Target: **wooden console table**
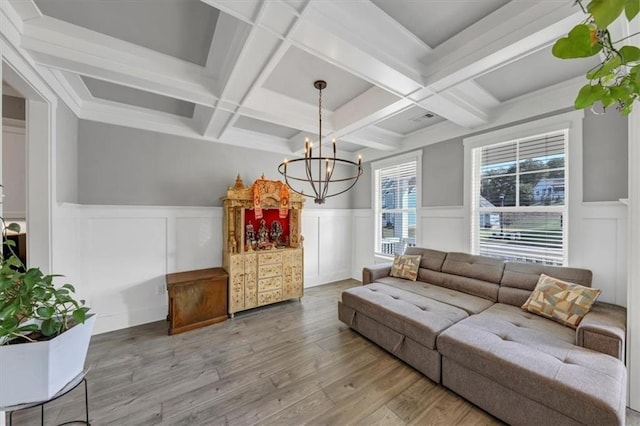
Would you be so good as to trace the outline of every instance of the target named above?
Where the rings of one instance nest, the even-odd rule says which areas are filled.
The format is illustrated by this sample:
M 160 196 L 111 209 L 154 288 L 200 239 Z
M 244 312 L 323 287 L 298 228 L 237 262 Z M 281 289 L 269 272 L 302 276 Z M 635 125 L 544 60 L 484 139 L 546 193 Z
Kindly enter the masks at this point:
M 169 335 L 175 334 L 227 320 L 227 287 L 228 275 L 223 268 L 210 268 L 199 270 L 167 274 L 166 279 L 169 302 Z

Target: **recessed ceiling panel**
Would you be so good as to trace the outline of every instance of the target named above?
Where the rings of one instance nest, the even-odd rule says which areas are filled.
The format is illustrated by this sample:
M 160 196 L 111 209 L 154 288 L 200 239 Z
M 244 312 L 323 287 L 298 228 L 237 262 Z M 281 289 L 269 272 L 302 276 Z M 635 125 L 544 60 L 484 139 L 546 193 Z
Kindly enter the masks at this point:
M 475 81 L 498 99 L 504 101 L 585 74 L 590 69 L 600 63 L 597 56 L 589 58 L 564 60 L 554 57 L 551 52 L 551 46 L 535 53 L 480 77 Z
M 322 91 L 323 110 L 325 108 L 333 111 L 372 87 L 371 84 L 353 75 L 298 48 L 291 47 L 266 81 L 263 87 L 304 102 L 318 105 L 318 91 L 313 84 L 315 80 L 325 80 L 328 87 Z
M 195 105 L 192 103 L 161 95 L 119 85 L 112 83 L 83 76 L 82 79 L 92 95 L 96 98 L 103 99 L 126 104 L 168 113 L 191 118 L 193 115 Z
M 454 36 L 476 22 L 487 16 L 509 2 L 508 0 L 425 0 L 418 1 L 412 0 L 372 0 L 372 2 L 431 47 L 435 47 Z
M 178 58 L 201 65 L 205 65 L 218 16 L 219 11 L 199 0 L 35 0 L 36 4 L 45 15 L 163 53 Z
M 248 117 L 242 116 L 235 122 L 234 127 L 279 137 L 288 139 L 299 133 L 299 130 L 294 129 L 284 126 Z
M 445 119 L 430 112 L 420 107 L 415 106 L 409 109 L 377 124 L 378 127 L 404 135 L 440 122 L 445 121 Z

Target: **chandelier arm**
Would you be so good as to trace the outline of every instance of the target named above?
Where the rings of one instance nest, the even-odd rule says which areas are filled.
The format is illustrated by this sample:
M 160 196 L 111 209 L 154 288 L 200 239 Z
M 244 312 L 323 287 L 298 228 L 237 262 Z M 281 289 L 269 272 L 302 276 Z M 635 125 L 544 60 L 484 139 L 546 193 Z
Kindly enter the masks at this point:
M 309 158 L 305 158 L 305 170 L 307 178 L 307 181 L 310 183 L 314 193 L 318 198 L 318 192 L 315 186 L 315 181 L 314 183 L 311 168 L 311 158 L 313 157 L 307 157 Z
M 332 159 L 331 170 L 330 168 L 330 173 L 328 173 L 327 182 L 336 182 L 332 180 L 332 177 L 335 170 L 336 158 L 334 152 L 334 155 Z M 323 194 L 323 198 L 324 196 L 325 198 L 328 191 L 328 183 Z
M 335 158 L 332 164 L 331 168 L 329 168 L 329 164 L 328 157 L 325 162 L 327 168 L 325 172 L 325 179 L 326 183 L 324 189 L 322 193 L 322 198 L 326 198 L 326 194 L 328 193 L 329 185 L 332 181 L 331 178 L 333 173 L 335 169 Z
M 362 172 L 361 170 L 357 177 L 351 185 L 342 191 L 339 192 L 334 194 L 328 195 L 324 198 L 328 198 L 336 196 L 346 192 L 352 188 L 357 182 L 360 175 L 361 177 Z

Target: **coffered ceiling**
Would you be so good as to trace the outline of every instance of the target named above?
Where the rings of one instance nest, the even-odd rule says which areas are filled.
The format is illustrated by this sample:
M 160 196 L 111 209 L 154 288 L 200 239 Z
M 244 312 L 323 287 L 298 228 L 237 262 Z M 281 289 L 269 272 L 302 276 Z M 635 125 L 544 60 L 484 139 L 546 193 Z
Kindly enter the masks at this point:
M 473 130 L 492 122 L 499 112 L 521 99 L 578 79 L 596 60 L 561 61 L 551 57 L 550 45 L 583 18 L 571 1 L 441 0 L 266 0 L 8 0 L 2 2 L 2 38 L 25 52 L 48 84 L 80 118 L 294 155 L 299 154 L 305 137 L 318 138 L 318 93 L 312 82 L 323 78 L 329 85 L 323 92 L 323 136 L 338 138 L 340 151 L 386 155 L 431 129 L 443 127 Z

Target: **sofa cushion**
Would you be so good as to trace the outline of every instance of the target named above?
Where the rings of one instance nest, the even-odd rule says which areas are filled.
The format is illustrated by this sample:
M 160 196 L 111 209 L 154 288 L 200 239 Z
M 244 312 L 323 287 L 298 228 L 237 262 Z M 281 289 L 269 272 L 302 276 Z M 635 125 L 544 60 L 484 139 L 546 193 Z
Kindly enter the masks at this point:
M 548 318 L 575 329 L 591 308 L 602 291 L 561 280 L 541 274 L 538 283 L 528 299 L 522 307 L 524 309 L 535 314 Z
M 455 323 L 468 316 L 464 310 L 397 288 L 378 283 L 363 286 L 346 289 L 342 294 L 342 303 L 350 308 L 371 318 L 397 332 L 412 339 L 430 349 L 435 349 L 436 339 L 438 334 Z
M 407 279 L 414 281 L 417 279 L 421 255 L 400 255 L 396 254 L 394 257 L 393 263 L 389 274 L 391 277 L 395 277 Z
M 406 280 L 389 277 L 379 278 L 377 282 L 420 295 L 461 309 L 470 314 L 475 314 L 481 312 L 491 306 L 495 302 L 483 298 L 455 290 L 438 286 L 420 281 L 412 282 Z
M 472 278 L 498 284 L 501 280 L 504 268 L 504 260 L 485 256 L 469 255 L 471 254 L 452 252 L 448 253 L 442 267 L 442 272 L 455 275 Z
M 501 303 L 505 303 L 516 306 L 521 306 L 528 298 L 531 292 L 536 286 L 541 274 L 545 274 L 556 278 L 589 287 L 591 286 L 592 274 L 590 270 L 577 268 L 563 267 L 526 263 L 513 262 L 506 262 L 503 276 L 500 282 L 500 288 L 497 300 Z
M 575 331 L 554 322 L 532 314 L 510 305 L 497 304 L 481 313 L 463 320 L 444 331 L 437 339 L 438 350 L 445 357 L 530 399 L 564 414 L 583 424 L 604 424 L 619 423 L 621 414 L 624 419 L 624 402 L 626 398 L 626 369 L 621 361 L 613 357 L 574 345 Z
M 434 271 L 428 269 L 420 268 L 418 276 L 418 281 L 424 282 L 469 294 L 475 296 L 487 299 L 493 302 L 497 302 L 498 297 L 499 285 L 497 284 L 472 278 Z
M 448 253 L 436 250 L 414 247 L 408 247 L 404 250 L 406 255 L 420 255 L 421 257 L 420 268 L 428 269 L 436 271 L 441 271 L 442 266 L 447 254 Z

